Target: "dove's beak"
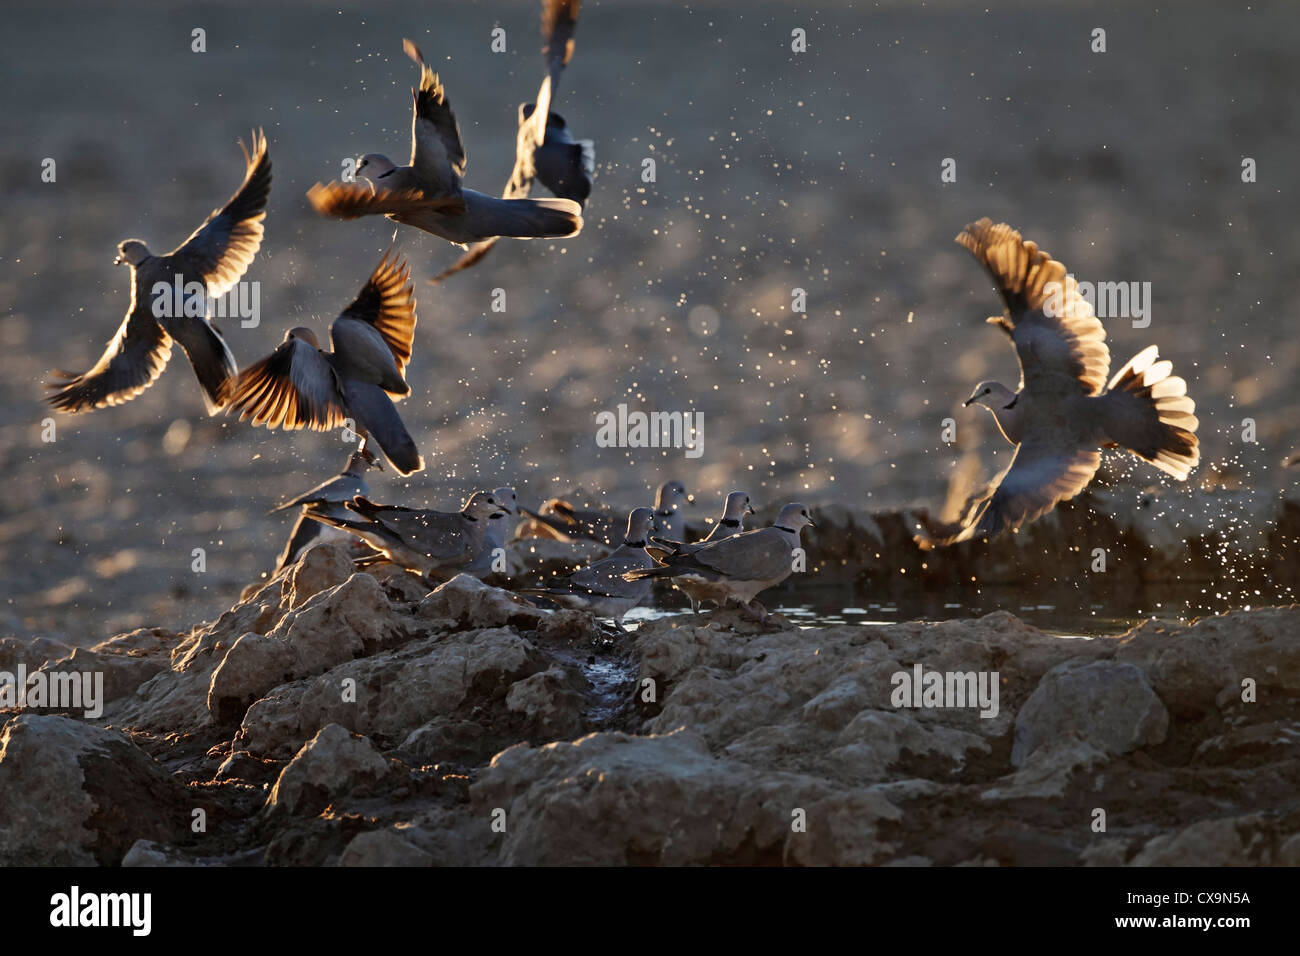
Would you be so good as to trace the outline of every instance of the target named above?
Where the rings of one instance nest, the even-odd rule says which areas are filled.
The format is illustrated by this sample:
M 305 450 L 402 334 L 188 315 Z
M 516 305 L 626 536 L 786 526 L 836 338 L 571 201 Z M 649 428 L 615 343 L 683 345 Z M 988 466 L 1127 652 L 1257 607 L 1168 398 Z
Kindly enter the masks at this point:
M 968 407 L 975 402 L 976 396 L 972 396 L 963 402 L 963 407 Z
M 747 505 L 746 508 L 745 514 L 750 515 L 755 515 L 756 513 L 755 509 L 751 505 Z
M 807 524 L 810 527 L 815 529 L 817 527 L 815 523 L 810 519 L 808 519 Z

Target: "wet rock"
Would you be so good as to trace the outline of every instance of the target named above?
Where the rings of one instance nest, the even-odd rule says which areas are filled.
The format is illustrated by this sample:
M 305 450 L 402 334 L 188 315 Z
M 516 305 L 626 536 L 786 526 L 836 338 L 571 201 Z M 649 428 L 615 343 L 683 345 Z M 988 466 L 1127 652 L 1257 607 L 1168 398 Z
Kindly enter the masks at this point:
M 283 578 L 283 604 L 290 610 L 299 608 L 315 595 L 345 582 L 354 572 L 353 560 L 345 547 L 332 543 L 320 543 L 309 548 L 287 572 Z
M 272 755 L 294 749 L 320 727 L 333 722 L 393 746 L 434 717 L 451 715 L 466 706 L 489 706 L 475 717 L 491 727 L 491 714 L 506 715 L 505 696 L 514 682 L 546 668 L 535 647 L 508 628 L 487 628 L 417 641 L 395 651 L 348 662 L 302 684 L 284 688 L 251 706 L 243 721 L 239 738 L 252 753 Z
M 1048 671 L 1016 716 L 1011 763 L 1018 767 L 1038 748 L 1073 732 L 1106 753 L 1122 754 L 1138 748 L 1163 743 L 1168 729 L 1168 713 L 1139 668 L 1127 662 L 1105 661 L 1080 662 L 1071 659 Z
M 246 634 L 233 644 L 213 673 L 206 702 L 213 719 L 223 723 L 239 719 L 249 705 L 278 684 L 324 672 L 337 664 L 375 651 L 406 636 L 385 595 L 372 576 L 355 573 L 344 582 L 311 597 L 303 606 L 286 614 L 268 635 Z
M 293 814 L 317 814 L 335 798 L 347 794 L 360 785 L 377 781 L 388 773 L 388 764 L 367 738 L 351 734 L 347 729 L 335 724 L 328 724 L 308 741 L 281 773 L 270 793 L 266 805 L 269 811 L 283 811 Z
M 184 831 L 190 802 L 183 788 L 123 734 L 59 716 L 23 714 L 7 722 L 0 733 L 0 865 L 116 865 L 138 839 L 169 841 Z
M 357 834 L 341 854 L 339 865 L 344 866 L 427 867 L 433 865 L 434 860 L 431 855 L 415 847 L 392 830 L 380 830 Z
M 548 739 L 564 739 L 580 733 L 583 723 L 582 714 L 585 698 L 575 687 L 576 679 L 561 667 L 553 667 L 543 672 L 537 673 L 514 683 L 507 693 L 505 702 L 508 711 L 522 715 L 526 721 L 523 731 L 529 737 L 543 736 Z
M 137 840 L 122 858 L 121 867 L 189 867 L 197 865 L 177 848 L 149 840 Z
M 542 611 L 510 592 L 488 585 L 468 574 L 459 574 L 429 593 L 419 604 L 417 614 L 421 618 L 463 626 L 484 627 L 497 627 L 512 625 L 522 628 L 536 628 L 546 614 Z

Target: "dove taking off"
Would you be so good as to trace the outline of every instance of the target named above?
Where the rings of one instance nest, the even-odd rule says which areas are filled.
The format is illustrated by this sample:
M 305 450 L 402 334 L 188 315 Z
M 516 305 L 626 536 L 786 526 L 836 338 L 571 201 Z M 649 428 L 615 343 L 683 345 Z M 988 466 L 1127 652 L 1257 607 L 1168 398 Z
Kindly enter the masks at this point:
M 293 430 L 304 427 L 325 432 L 352 421 L 364 447 L 372 438 L 400 474 L 407 475 L 422 470 L 425 464 L 393 404 L 410 393 L 404 374 L 411 357 L 416 318 L 414 294 L 408 266 L 389 251 L 356 297 L 332 324 L 330 331 L 332 351 L 321 350 L 313 330 L 302 327 L 290 329 L 279 348 L 229 381 L 223 394 L 227 413 L 238 412 L 239 420 L 251 419 L 255 426 Z
M 506 200 L 528 199 L 534 180 L 539 181 L 555 196 L 584 204 L 591 193 L 595 170 L 595 148 L 592 140 L 575 140 L 562 116 L 549 110 L 562 73 L 571 58 L 574 46 L 573 38 L 580 6 L 579 0 L 544 0 L 542 17 L 543 55 L 546 71 L 535 102 L 519 106 L 515 164 L 502 196 Z M 481 261 L 495 244 L 496 238 L 474 244 L 454 265 L 429 281 L 435 284 Z
M 619 630 L 623 630 L 622 621 L 628 611 L 642 602 L 651 593 L 650 581 L 632 580 L 627 577 L 630 572 L 651 568 L 654 562 L 646 551 L 647 539 L 655 527 L 654 512 L 648 508 L 637 508 L 629 514 L 626 535 L 620 546 L 607 556 L 560 579 L 549 587 L 520 589 L 520 593 L 545 597 L 566 607 L 589 611 L 599 618 L 610 619 Z
M 1015 392 L 996 382 L 980 382 L 965 403 L 987 407 L 1005 438 L 1018 447 L 1009 467 L 970 503 L 959 521 L 919 532 L 915 540 L 924 549 L 1016 530 L 1083 491 L 1099 468 L 1102 447 L 1126 449 L 1178 480 L 1185 480 L 1199 461 L 1195 407 L 1182 378 L 1173 375 L 1171 362 L 1159 359 L 1156 345 L 1144 348 L 1107 381 L 1110 359 L 1104 328 L 1066 268 L 1006 224 L 993 224 L 987 217 L 967 226 L 955 240 L 970 251 L 992 275 L 1005 306 L 1005 314 L 988 319 L 1012 338 L 1021 368 L 1021 384 Z
M 271 182 L 271 166 L 265 136 L 259 131 L 253 135 L 251 155 L 243 146 L 246 165 L 244 180 L 231 199 L 172 252 L 154 256 L 143 241 L 129 238 L 120 243 L 114 265 L 127 264 L 131 275 L 131 297 L 126 317 L 94 366 L 83 374 L 63 372 L 46 386 L 54 391 L 46 399 L 58 410 L 73 413 L 124 403 L 140 394 L 159 377 L 169 361 L 173 342 L 179 343 L 191 363 L 202 390 L 207 411 L 212 415 L 222 407 L 222 389 L 238 369 L 226 342 L 206 318 L 206 300 L 185 291 L 192 283 L 203 287 L 209 297 L 221 297 L 241 279 L 260 247 Z
M 800 533 L 803 526 L 815 527 L 806 505 L 791 502 L 782 508 L 774 525 L 729 536 L 721 540 L 667 556 L 660 565 L 644 570 L 629 572 L 628 580 L 669 578 L 686 592 L 685 584 L 692 589 L 688 594 L 696 611 L 701 600 L 711 600 L 722 606 L 730 599 L 751 612 L 766 618 L 766 612 L 754 599 L 761 592 L 784 581 L 793 571 L 795 560 L 794 553 L 801 545 Z
M 381 153 L 367 153 L 358 160 L 356 174 L 369 182 L 317 184 L 308 191 L 307 197 L 319 214 L 347 219 L 379 214 L 461 245 L 497 237 L 516 238 L 568 237 L 577 234 L 582 228 L 581 206 L 568 199 L 500 199 L 463 187 L 466 157 L 458 122 L 439 79 L 426 64 L 418 48 L 408 39 L 403 42 L 406 53 L 422 70 L 419 90 L 413 89 L 412 150 L 408 165 L 398 166 Z

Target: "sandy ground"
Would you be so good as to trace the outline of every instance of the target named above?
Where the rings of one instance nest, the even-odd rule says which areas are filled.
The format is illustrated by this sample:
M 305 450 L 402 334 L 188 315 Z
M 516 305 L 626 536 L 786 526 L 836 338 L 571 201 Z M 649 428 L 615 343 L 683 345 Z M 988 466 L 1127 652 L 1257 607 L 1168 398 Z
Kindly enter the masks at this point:
M 597 139 L 600 167 L 582 236 L 563 242 L 504 243 L 482 267 L 435 289 L 422 281 L 455 260 L 455 248 L 411 229 L 398 233 L 421 281 L 412 396 L 402 411 L 430 466 L 407 482 L 387 472 L 371 482 L 378 499 L 452 507 L 470 488 L 515 482 L 525 503 L 580 484 L 622 508 L 640 504 L 663 477 L 679 476 L 709 504 L 735 486 L 766 503 L 792 498 L 878 508 L 937 502 L 963 455 L 1000 468 L 1009 453 L 984 417 L 957 408 L 976 380 L 1017 376 L 1013 352 L 982 320 L 997 307 L 987 281 L 951 237 L 983 214 L 1014 223 L 1085 279 L 1151 281 L 1155 300 L 1149 329 L 1108 322 L 1116 361 L 1155 341 L 1189 382 L 1201 416 L 1206 478 L 1274 490 L 1289 482 L 1276 463 L 1300 444 L 1293 168 L 1298 120 L 1279 103 L 1295 82 L 1300 23 L 1290 3 L 1187 3 L 1153 12 L 1092 3 L 827 5 L 588 3 L 557 107 L 579 134 Z M 86 644 L 135 626 L 211 619 L 272 561 L 291 522 L 262 512 L 335 471 L 346 455 L 338 435 L 271 433 L 207 416 L 180 353 L 159 383 L 128 405 L 57 421 L 57 440 L 42 442 L 42 384 L 52 368 L 87 369 L 124 314 L 128 275 L 110 266 L 116 242 L 131 235 L 170 249 L 230 194 L 242 171 L 236 138 L 265 126 L 276 170 L 264 245 L 247 278 L 261 282 L 261 326 L 224 328 L 241 364 L 265 354 L 292 324 L 326 326 L 376 264 L 394 230 L 380 219 L 343 223 L 316 218 L 302 196 L 311 183 L 336 177 L 344 157 L 371 150 L 406 153 L 413 67 L 401 54 L 401 37 L 413 35 L 444 77 L 467 143 L 470 185 L 497 191 L 512 164 L 515 109 L 539 81 L 535 5 L 520 3 L 421 4 L 232 3 L 201 5 L 9 2 L 0 46 L 0 196 L 0 459 L 7 484 L 0 501 L 0 631 Z M 704 457 L 597 448 L 594 415 L 619 404 L 705 414 Z M 940 442 L 940 420 L 958 419 L 958 445 Z M 1090 53 L 1089 32 L 1105 26 L 1109 52 Z M 807 290 L 807 315 L 791 315 L 791 289 Z M 489 31 L 506 28 L 509 52 L 491 53 Z M 808 53 L 790 53 L 792 28 L 807 29 Z M 1243 156 L 1257 160 L 1258 183 L 1239 181 Z M 957 158 L 957 183 L 939 182 L 943 158 Z M 190 52 L 192 28 L 207 30 L 208 53 Z M 40 182 L 43 158 L 57 160 L 57 182 Z M 1255 420 L 1259 443 L 1242 443 L 1242 419 Z M 490 312 L 492 289 L 506 290 L 507 312 Z M 641 183 L 644 158 L 656 159 L 657 183 Z M 193 548 L 206 549 L 206 572 L 192 571 Z M 1135 492 L 1154 474 L 1133 470 Z

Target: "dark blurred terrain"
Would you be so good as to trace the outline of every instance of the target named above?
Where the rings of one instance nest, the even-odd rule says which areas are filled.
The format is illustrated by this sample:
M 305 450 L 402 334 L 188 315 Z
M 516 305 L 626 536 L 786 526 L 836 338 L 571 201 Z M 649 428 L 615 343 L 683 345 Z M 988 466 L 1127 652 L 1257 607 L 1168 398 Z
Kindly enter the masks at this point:
M 982 319 L 998 309 L 988 281 L 951 237 L 982 214 L 1014 223 L 1084 279 L 1151 281 L 1155 300 L 1149 329 L 1107 323 L 1115 363 L 1154 341 L 1188 380 L 1202 420 L 1203 479 L 1274 492 L 1296 481 L 1277 464 L 1300 443 L 1294 178 L 1300 21 L 1293 3 L 1185 3 L 1156 10 L 1116 3 L 789 5 L 587 2 L 556 107 L 578 134 L 597 140 L 598 177 L 581 236 L 564 242 L 502 243 L 482 266 L 435 288 L 422 281 L 456 259 L 456 248 L 412 229 L 397 233 L 418 277 L 419 323 L 405 416 L 430 466 L 407 482 L 387 472 L 371 480 L 377 499 L 452 507 L 469 489 L 515 483 L 525 504 L 579 485 L 621 507 L 640 505 L 663 477 L 682 477 L 710 514 L 725 491 L 740 487 L 765 504 L 793 498 L 867 509 L 940 503 L 953 468 L 972 455 L 991 473 L 1010 453 L 984 416 L 958 407 L 978 379 L 1017 380 L 1013 351 Z M 401 54 L 401 38 L 412 35 L 444 79 L 468 146 L 468 185 L 496 193 L 511 167 L 516 104 L 532 98 L 541 75 L 535 3 L 8 3 L 0 46 L 0 364 L 0 568 L 0 631 L 86 643 L 131 627 L 212 618 L 272 561 L 292 520 L 263 512 L 335 472 L 347 456 L 339 435 L 271 433 L 205 414 L 192 374 L 178 350 L 162 379 L 131 404 L 57 421 L 57 441 L 41 442 L 42 384 L 52 368 L 88 369 L 122 318 L 128 273 L 111 265 L 117 241 L 135 235 L 161 251 L 178 244 L 240 181 L 238 139 L 264 125 L 276 168 L 265 243 L 247 278 L 261 282 L 261 326 L 223 329 L 243 365 L 272 349 L 291 324 L 327 325 L 377 263 L 393 233 L 392 223 L 317 219 L 302 195 L 314 182 L 338 177 L 343 158 L 371 150 L 406 157 L 413 67 Z M 597 448 L 594 415 L 623 402 L 646 409 L 704 412 L 705 455 Z M 1156 474 L 1120 463 L 1135 493 Z M 958 444 L 940 442 L 941 419 L 958 420 Z M 492 27 L 507 29 L 508 53 L 489 51 Z M 807 315 L 791 315 L 791 289 L 807 290 Z M 940 184 L 940 161 L 957 159 L 957 183 Z M 1090 31 L 1106 28 L 1108 52 L 1089 52 Z M 1256 159 L 1258 183 L 1241 183 L 1241 158 Z M 207 53 L 190 52 L 192 28 L 207 30 Z M 807 30 L 808 52 L 790 53 L 794 27 Z M 41 183 L 43 158 L 57 160 L 57 182 Z M 191 572 L 192 549 L 206 549 L 207 572 Z M 644 158 L 656 159 L 657 183 L 641 183 Z M 1244 418 L 1256 421 L 1258 444 L 1242 444 Z M 507 311 L 491 312 L 492 289 L 506 290 Z

